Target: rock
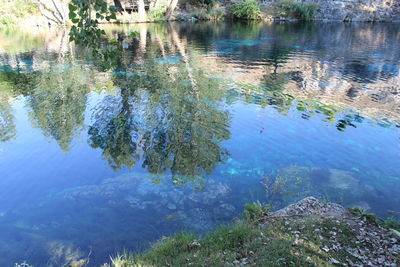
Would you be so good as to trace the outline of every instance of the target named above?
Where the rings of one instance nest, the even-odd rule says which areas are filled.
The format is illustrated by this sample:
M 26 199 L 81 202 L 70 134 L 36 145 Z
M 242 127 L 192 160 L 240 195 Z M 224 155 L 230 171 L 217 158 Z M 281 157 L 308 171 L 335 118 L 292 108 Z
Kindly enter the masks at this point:
M 353 177 L 350 172 L 339 170 L 334 169 L 330 169 L 329 186 L 339 189 L 346 190 L 353 188 L 357 188 L 358 184 L 358 180 Z
M 188 245 L 189 250 L 190 249 L 194 249 L 202 246 L 201 245 L 199 242 L 195 241 L 194 241 L 192 242 Z
M 391 229 L 391 233 L 398 238 L 400 238 L 400 232 L 394 229 Z
M 192 200 L 193 202 L 205 204 L 211 204 L 217 200 L 220 200 L 220 198 L 226 195 L 230 192 L 230 188 L 226 185 L 221 183 L 214 183 L 212 184 L 208 184 L 205 186 L 205 190 L 201 191 L 196 191 L 192 193 L 188 196 L 188 199 Z
M 318 215 L 329 218 L 340 218 L 348 214 L 348 212 L 345 208 L 338 204 L 334 203 L 326 203 L 320 201 L 314 197 L 307 197 L 294 204 L 288 206 L 271 214 L 277 216 L 303 215 Z
M 337 260 L 333 258 L 331 258 L 330 261 L 332 264 L 336 264 L 337 265 L 341 263 Z
M 227 219 L 232 218 L 236 210 L 234 206 L 230 204 L 224 203 L 213 209 L 213 213 L 217 218 L 222 219 Z
M 175 204 L 171 203 L 170 202 L 167 206 L 168 209 L 172 210 L 176 210 L 177 208 Z

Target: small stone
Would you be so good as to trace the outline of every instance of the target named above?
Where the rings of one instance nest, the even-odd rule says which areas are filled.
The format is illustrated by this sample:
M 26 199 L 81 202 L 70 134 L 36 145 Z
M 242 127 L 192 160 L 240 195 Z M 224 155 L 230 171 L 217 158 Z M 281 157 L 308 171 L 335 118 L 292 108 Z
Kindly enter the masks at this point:
M 379 264 L 383 264 L 386 260 L 385 257 L 380 257 L 379 259 L 378 257 L 378 262 Z
M 341 263 L 337 260 L 333 258 L 331 258 L 330 261 L 332 264 L 339 264 Z
M 398 238 L 400 238 L 400 232 L 396 230 L 392 229 L 391 230 L 392 234 L 396 236 Z
M 192 249 L 196 248 L 201 247 L 201 245 L 199 242 L 195 241 L 192 241 L 194 242 L 190 243 L 188 247 L 190 248 L 188 249 Z

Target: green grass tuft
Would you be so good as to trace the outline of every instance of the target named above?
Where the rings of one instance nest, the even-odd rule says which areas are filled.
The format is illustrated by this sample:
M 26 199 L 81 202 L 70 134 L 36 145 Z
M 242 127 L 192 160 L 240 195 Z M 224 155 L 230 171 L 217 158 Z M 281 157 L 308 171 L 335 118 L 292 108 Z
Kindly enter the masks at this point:
M 231 6 L 230 11 L 234 18 L 238 19 L 253 20 L 257 20 L 261 19 L 262 12 L 261 11 L 258 1 L 254 0 L 242 0 L 239 2 L 235 3 Z
M 291 17 L 302 20 L 308 21 L 314 19 L 314 18 L 316 14 L 317 8 L 316 4 L 312 3 L 308 3 L 298 2 L 295 0 L 283 0 L 279 3 L 278 8 L 278 15 L 285 17 Z

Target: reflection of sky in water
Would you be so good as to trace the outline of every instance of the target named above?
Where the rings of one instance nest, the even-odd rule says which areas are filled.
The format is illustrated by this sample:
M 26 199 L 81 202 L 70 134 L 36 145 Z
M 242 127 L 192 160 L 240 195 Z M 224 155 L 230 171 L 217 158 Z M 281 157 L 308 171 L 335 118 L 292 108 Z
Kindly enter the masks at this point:
M 208 65 L 196 65 L 203 53 L 235 64 L 234 72 L 252 76 L 249 64 L 282 65 L 290 59 L 321 61 L 332 65 L 330 71 L 343 78 L 366 86 L 398 76 L 399 67 L 386 48 L 379 54 L 370 47 L 360 49 L 359 54 L 371 55 L 364 61 L 359 58 L 339 59 L 329 54 L 334 47 L 326 40 L 327 48 L 314 47 L 316 43 L 291 30 L 288 37 L 266 27 L 250 41 L 248 35 L 242 41 L 238 32 L 226 32 L 210 41 L 204 40 L 204 47 L 211 45 L 214 49 L 201 51 L 203 43 L 197 44 L 200 56 L 192 57 L 188 51 L 189 64 L 185 65 L 181 56 L 166 49 L 167 54 L 153 53 L 143 66 L 148 68 L 118 66 L 116 70 L 89 77 L 95 80 L 108 79 L 107 83 L 80 88 L 79 80 L 74 80 L 62 100 L 44 85 L 52 85 L 50 77 L 43 73 L 28 78 L 35 79 L 32 86 L 15 98 L 10 92 L 5 98 L 0 91 L 0 111 L 11 106 L 17 137 L 0 145 L 0 265 L 8 265 L 25 260 L 41 265 L 49 261 L 58 264 L 69 258 L 83 258 L 92 249 L 91 264 L 108 261 L 108 256 L 124 249 L 141 249 L 161 236 L 185 229 L 201 232 L 211 229 L 220 223 L 230 222 L 242 212 L 244 204 L 257 200 L 266 201 L 278 208 L 310 195 L 338 202 L 347 206 L 358 205 L 386 217 L 386 210 L 398 210 L 400 189 L 400 157 L 399 134 L 396 119 L 370 116 L 351 104 L 339 108 L 321 104 L 320 100 L 287 95 L 282 89 L 289 83 L 300 84 L 307 78 L 292 70 L 281 75 L 266 75 L 260 86 L 241 84 L 216 73 L 207 78 Z M 74 64 L 53 65 L 52 74 L 64 81 L 89 74 Z M 16 91 L 25 84 L 24 76 L 6 76 L 16 73 L 11 63 L 0 68 L 2 79 L 18 84 Z M 63 133 L 72 135 L 68 152 L 60 149 Z M 317 89 L 325 89 L 332 85 L 328 77 L 323 77 L 316 83 Z M 34 61 L 23 60 L 24 71 L 29 72 L 36 66 Z M 186 161 L 177 161 L 180 154 L 192 156 Z M 127 169 L 127 157 L 134 161 L 134 167 Z M 82 123 L 71 128 L 68 118 Z M 327 32 L 323 30 L 316 37 L 324 38 Z M 308 51 L 299 55 L 292 49 Z M 276 183 L 278 190 L 268 189 Z M 191 173 L 181 174 L 189 168 Z M 109 166 L 121 164 L 120 168 Z M 343 44 L 341 51 L 347 50 Z

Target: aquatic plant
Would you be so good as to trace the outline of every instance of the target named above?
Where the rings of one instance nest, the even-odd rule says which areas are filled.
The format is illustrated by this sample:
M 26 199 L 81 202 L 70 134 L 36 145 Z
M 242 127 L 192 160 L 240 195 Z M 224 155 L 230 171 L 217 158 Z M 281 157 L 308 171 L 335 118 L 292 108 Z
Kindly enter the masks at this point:
M 295 0 L 283 0 L 279 3 L 278 8 L 278 15 L 285 17 L 293 17 L 297 19 L 308 21 L 313 19 L 314 18 L 316 14 L 317 8 L 316 4 L 312 3 L 308 3 L 298 2 Z
M 235 3 L 231 6 L 230 11 L 234 18 L 238 19 L 253 20 L 257 20 L 261 18 L 261 12 L 260 7 L 258 2 L 254 0 L 242 0 L 239 2 Z

